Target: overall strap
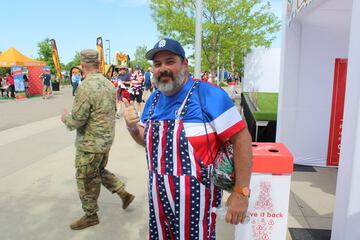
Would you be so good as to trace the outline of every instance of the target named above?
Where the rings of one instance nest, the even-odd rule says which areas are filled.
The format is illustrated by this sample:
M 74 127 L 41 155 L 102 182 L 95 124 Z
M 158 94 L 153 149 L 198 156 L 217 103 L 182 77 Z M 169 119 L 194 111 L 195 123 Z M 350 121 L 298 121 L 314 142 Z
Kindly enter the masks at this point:
M 175 119 L 179 120 L 183 118 L 185 115 L 187 111 L 190 100 L 191 97 L 194 92 L 195 89 L 199 83 L 199 81 L 195 81 L 188 93 L 183 102 L 179 108 L 176 112 L 175 115 Z
M 158 89 L 157 91 L 153 101 L 149 111 L 149 121 L 154 113 L 154 111 L 160 97 L 160 92 Z

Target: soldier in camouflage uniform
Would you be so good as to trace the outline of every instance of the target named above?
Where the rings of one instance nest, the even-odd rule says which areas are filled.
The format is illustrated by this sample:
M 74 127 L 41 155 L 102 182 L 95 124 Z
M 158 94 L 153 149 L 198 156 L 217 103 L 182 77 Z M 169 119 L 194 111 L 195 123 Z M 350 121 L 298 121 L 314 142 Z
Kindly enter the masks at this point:
M 115 134 L 116 90 L 110 81 L 103 77 L 99 70 L 98 52 L 94 50 L 84 50 L 80 52 L 81 65 L 86 77 L 78 88 L 77 93 L 75 97 L 71 114 L 64 110 L 61 119 L 69 130 L 77 129 L 76 144 L 76 156 L 75 160 L 77 187 L 85 216 L 70 225 L 71 229 L 76 230 L 82 229 L 100 223 L 97 214 L 98 208 L 97 201 L 100 191 L 101 183 L 110 191 L 119 195 L 123 202 L 123 209 L 126 209 L 133 200 L 134 196 L 126 191 L 123 183 L 112 173 L 105 169 L 108 159 L 109 153 Z

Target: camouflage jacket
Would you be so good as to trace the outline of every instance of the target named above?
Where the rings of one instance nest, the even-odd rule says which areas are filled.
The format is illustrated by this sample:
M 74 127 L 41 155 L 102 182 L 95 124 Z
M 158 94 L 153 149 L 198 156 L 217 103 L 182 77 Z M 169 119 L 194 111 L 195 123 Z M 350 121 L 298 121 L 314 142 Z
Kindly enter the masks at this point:
M 99 73 L 90 73 L 79 86 L 75 97 L 71 114 L 65 117 L 64 122 L 68 129 L 71 130 L 77 129 L 77 133 L 75 145 L 77 149 L 85 152 L 104 153 L 109 151 L 113 141 L 115 133 L 116 92 L 114 85 Z

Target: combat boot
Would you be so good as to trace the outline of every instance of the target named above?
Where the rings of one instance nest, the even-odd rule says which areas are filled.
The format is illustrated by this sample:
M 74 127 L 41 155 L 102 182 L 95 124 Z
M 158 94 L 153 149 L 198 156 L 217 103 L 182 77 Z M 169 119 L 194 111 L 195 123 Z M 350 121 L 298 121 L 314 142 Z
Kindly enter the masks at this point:
M 70 228 L 73 230 L 79 230 L 95 225 L 99 224 L 99 220 L 97 215 L 96 213 L 90 216 L 86 216 L 86 215 L 81 218 L 70 225 Z
M 134 200 L 135 196 L 129 193 L 125 190 L 121 190 L 123 191 L 117 193 L 120 197 L 121 198 L 123 203 L 122 207 L 123 209 L 127 209 L 127 208 L 133 200 Z

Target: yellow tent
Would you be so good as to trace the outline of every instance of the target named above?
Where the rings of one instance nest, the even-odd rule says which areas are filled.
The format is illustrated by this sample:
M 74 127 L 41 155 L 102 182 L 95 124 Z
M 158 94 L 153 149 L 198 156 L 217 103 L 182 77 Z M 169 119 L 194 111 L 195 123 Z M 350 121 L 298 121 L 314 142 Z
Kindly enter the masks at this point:
M 46 64 L 47 63 L 35 60 L 34 60 L 24 55 L 18 51 L 14 48 L 11 48 L 1 54 L 0 57 L 0 67 L 22 66 L 26 67 L 30 67 L 45 66 Z

